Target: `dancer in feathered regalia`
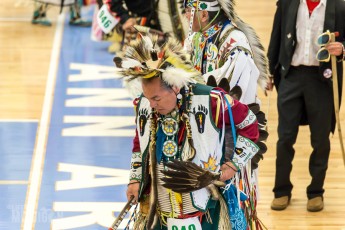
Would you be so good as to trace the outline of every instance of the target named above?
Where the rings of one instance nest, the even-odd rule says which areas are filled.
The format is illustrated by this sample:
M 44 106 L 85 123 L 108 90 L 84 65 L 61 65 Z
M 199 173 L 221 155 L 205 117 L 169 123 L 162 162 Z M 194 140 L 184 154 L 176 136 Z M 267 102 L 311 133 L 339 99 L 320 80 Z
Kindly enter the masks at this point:
M 107 40 L 115 42 L 108 49 L 110 53 L 116 53 L 117 56 L 122 56 L 121 51 L 125 45 L 129 44 L 130 41 L 136 39 L 138 30 L 142 33 L 160 34 L 162 41 L 167 36 L 173 36 L 181 42 L 185 39 L 185 31 L 182 23 L 187 21 L 182 19 L 185 17 L 182 14 L 183 9 L 182 4 L 174 0 L 135 0 L 137 1 L 129 0 L 97 0 L 100 10 L 103 5 L 107 6 L 104 10 L 109 12 L 112 16 L 117 18 L 119 22 L 110 32 L 102 33 L 102 40 Z M 186 23 L 184 23 L 184 24 L 186 28 Z
M 35 8 L 32 21 L 31 20 L 32 24 L 37 24 L 45 26 L 51 26 L 51 21 L 46 17 L 48 6 L 55 5 L 60 6 L 62 12 L 62 7 L 66 6 L 70 6 L 70 19 L 69 24 L 73 26 L 87 27 L 91 26 L 91 21 L 86 20 L 82 18 L 81 13 L 81 8 L 83 5 L 83 0 L 34 0 L 35 2 Z
M 246 164 L 260 150 L 254 142 L 258 140 L 258 124 L 255 116 L 251 115 L 248 120 L 249 110 L 247 106 L 234 99 L 221 89 L 205 85 L 200 72 L 196 71 L 193 67 L 181 45 L 175 40 L 171 38 L 161 47 L 157 45 L 156 40 L 145 36 L 127 46 L 124 60 L 115 56 L 114 60 L 129 89 L 135 94 L 140 96 L 134 100 L 136 115 L 136 131 L 131 162 L 130 179 L 127 192 L 128 200 L 132 195 L 140 204 L 140 210 L 135 216 L 134 229 L 231 229 L 232 223 L 245 229 L 248 223 L 238 205 L 238 199 L 234 198 L 235 194 L 241 195 L 238 184 L 232 182 L 237 171 Z M 232 130 L 229 136 L 225 136 L 225 130 Z
M 208 85 L 221 87 L 241 102 L 248 105 L 251 110 L 257 117 L 260 129 L 260 136 L 258 144 L 261 150 L 247 167 L 244 167 L 242 171 L 247 173 L 241 173 L 239 180 L 245 182 L 244 191 L 249 197 L 250 205 L 242 205 L 245 207 L 251 207 L 247 211 L 247 218 L 256 221 L 255 208 L 258 190 L 257 187 L 257 169 L 259 160 L 263 158 L 263 154 L 267 151 L 266 145 L 262 141 L 266 140 L 268 136 L 266 129 L 266 122 L 265 115 L 260 109 L 260 101 L 257 97 L 257 91 L 258 85 L 265 90 L 268 79 L 268 62 L 263 47 L 260 42 L 258 37 L 253 29 L 239 18 L 234 9 L 234 0 L 184 0 L 186 15 L 189 20 L 189 36 L 185 43 L 185 47 L 191 54 L 194 67 L 203 74 L 203 76 Z

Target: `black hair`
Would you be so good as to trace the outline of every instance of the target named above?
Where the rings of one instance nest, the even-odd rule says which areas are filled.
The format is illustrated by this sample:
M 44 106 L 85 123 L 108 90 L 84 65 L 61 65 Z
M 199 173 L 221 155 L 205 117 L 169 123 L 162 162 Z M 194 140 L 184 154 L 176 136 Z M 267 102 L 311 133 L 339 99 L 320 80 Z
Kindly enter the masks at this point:
M 209 18 L 209 22 L 210 22 L 214 19 L 215 20 L 211 23 L 214 24 L 215 24 L 221 21 L 224 21 L 228 19 L 228 18 L 223 9 L 220 9 L 219 15 L 218 12 L 219 11 L 208 11 Z M 216 15 L 218 14 L 218 16 Z

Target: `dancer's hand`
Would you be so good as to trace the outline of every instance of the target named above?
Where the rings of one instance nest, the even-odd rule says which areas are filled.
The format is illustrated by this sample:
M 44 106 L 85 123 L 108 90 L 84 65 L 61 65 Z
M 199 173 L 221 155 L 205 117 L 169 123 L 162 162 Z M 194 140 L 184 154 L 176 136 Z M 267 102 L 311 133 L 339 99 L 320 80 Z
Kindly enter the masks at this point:
M 136 31 L 133 26 L 137 24 L 136 19 L 134 18 L 130 18 L 122 25 L 122 29 L 125 31 L 134 32 Z
M 140 182 L 136 181 L 131 181 L 128 185 L 128 187 L 126 193 L 127 199 L 130 200 L 130 197 L 133 196 L 134 196 L 134 200 L 135 204 L 138 202 L 138 198 L 139 192 Z
M 236 174 L 237 170 L 236 166 L 231 162 L 227 162 L 223 164 L 220 169 L 221 169 L 222 173 L 221 178 L 220 176 L 220 181 L 226 181 L 230 179 Z

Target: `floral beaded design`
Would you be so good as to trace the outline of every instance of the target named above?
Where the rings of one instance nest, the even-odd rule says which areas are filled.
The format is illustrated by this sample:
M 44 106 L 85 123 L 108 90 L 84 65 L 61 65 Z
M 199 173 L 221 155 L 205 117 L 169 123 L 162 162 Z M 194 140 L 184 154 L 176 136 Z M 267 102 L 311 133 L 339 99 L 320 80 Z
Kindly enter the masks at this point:
M 168 140 L 169 141 L 165 141 L 163 145 L 163 154 L 168 157 L 172 157 L 176 155 L 178 151 L 178 147 L 177 145 L 174 141 Z

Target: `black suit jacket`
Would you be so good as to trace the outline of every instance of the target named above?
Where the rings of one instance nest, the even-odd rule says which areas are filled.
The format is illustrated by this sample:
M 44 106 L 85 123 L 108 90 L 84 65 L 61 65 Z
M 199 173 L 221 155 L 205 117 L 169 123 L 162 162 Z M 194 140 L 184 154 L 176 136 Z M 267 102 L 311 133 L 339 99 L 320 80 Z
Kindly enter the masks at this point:
M 292 59 L 297 42 L 296 33 L 296 24 L 297 16 L 300 0 L 277 0 L 277 8 L 274 19 L 271 37 L 268 50 L 269 67 L 270 71 L 274 78 L 274 83 L 277 90 L 278 90 L 281 77 L 285 77 L 290 69 Z M 323 31 L 339 32 L 339 36 L 335 39 L 341 42 L 345 45 L 345 0 L 327 0 L 326 6 L 325 19 Z M 343 69 L 342 62 L 343 56 L 337 58 L 339 59 L 337 66 L 339 93 L 339 99 L 341 102 L 342 83 Z M 320 80 L 329 82 L 330 87 L 332 87 L 332 83 L 330 79 L 324 78 L 323 73 L 325 69 L 331 69 L 331 62 L 326 63 L 322 62 L 319 66 L 319 74 Z

